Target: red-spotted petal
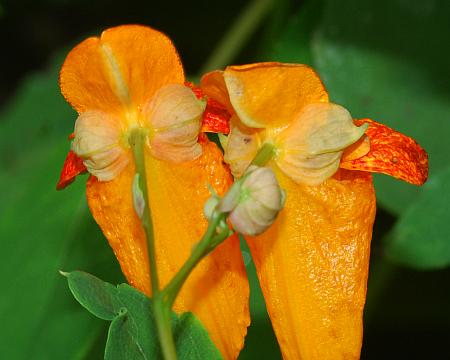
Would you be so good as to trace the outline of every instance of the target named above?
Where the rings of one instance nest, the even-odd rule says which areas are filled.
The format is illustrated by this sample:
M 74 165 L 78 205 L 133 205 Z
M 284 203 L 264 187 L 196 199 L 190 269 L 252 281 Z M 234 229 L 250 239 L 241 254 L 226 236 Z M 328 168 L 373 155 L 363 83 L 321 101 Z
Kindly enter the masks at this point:
M 359 158 L 351 160 L 347 160 L 344 158 L 340 165 L 341 168 L 352 170 L 357 170 L 381 173 L 386 174 L 416 185 L 421 185 L 428 179 L 428 156 L 426 152 L 415 140 L 371 119 L 362 119 L 353 121 L 359 126 L 365 123 L 369 124 L 366 134 L 370 141 L 370 151 L 365 155 Z
M 207 102 L 205 110 L 203 114 L 201 132 L 221 133 L 227 135 L 230 131 L 230 127 L 229 123 L 231 116 L 231 114 L 227 106 L 221 103 L 212 97 L 207 96 Z M 185 85 L 191 88 L 194 93 L 198 99 L 203 99 L 205 96 L 204 91 L 199 87 L 190 82 L 186 82 Z

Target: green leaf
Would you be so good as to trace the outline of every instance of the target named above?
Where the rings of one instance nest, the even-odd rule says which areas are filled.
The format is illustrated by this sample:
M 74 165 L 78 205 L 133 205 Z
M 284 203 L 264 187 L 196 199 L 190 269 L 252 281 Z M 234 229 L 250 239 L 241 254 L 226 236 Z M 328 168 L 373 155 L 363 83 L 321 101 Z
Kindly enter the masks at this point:
M 385 239 L 385 247 L 388 258 L 398 263 L 421 269 L 433 269 L 445 267 L 450 265 L 450 228 L 448 224 L 450 211 L 450 166 L 438 174 L 424 186 L 423 192 L 416 202 L 409 208 L 396 224 L 393 230 Z
M 61 144 L 73 130 L 76 114 L 65 101 L 60 93 L 58 86 L 58 72 L 63 60 L 58 57 L 51 65 L 48 71 L 35 74 L 30 76 L 24 80 L 16 95 L 0 115 L 0 141 L 2 145 L 2 153 L 0 159 L 1 170 L 12 172 L 23 161 L 23 156 L 32 155 L 36 149 L 38 150 L 50 141 L 60 140 Z M 65 156 L 64 152 L 59 154 L 59 158 L 63 161 Z
M 273 42 L 267 56 L 264 57 L 269 61 L 277 61 L 291 63 L 300 63 L 312 66 L 314 62 L 311 47 L 312 32 L 316 29 L 322 10 L 322 1 L 306 1 L 301 8 L 286 20 L 284 29 L 278 39 Z
M 240 235 L 241 247 L 250 287 L 250 301 L 251 323 L 245 341 L 244 349 L 239 354 L 239 360 L 249 360 L 261 358 L 261 354 L 264 354 L 264 359 L 269 359 L 273 360 L 282 359 L 280 349 L 273 330 L 257 275 L 254 263 L 250 254 L 250 251 L 243 236 Z
M 286 22 L 285 30 L 270 54 L 274 60 L 310 64 L 317 70 L 329 92 L 331 101 L 341 104 L 347 108 L 355 118 L 368 117 L 392 127 L 417 140 L 430 154 L 430 177 L 450 163 L 450 159 L 447 155 L 450 150 L 450 144 L 444 140 L 450 137 L 450 122 L 446 120 L 450 111 L 448 79 L 450 75 L 449 48 L 442 45 L 448 42 L 448 18 L 450 14 L 450 3 L 445 1 L 421 2 L 406 2 L 402 0 L 371 0 L 367 1 L 351 0 L 336 1 L 326 0 L 319 1 L 306 1 Z M 375 175 L 378 200 L 389 211 L 399 214 L 420 195 L 420 188 L 402 182 L 385 175 Z
M 0 206 L 0 272 L 4 278 L 0 300 L 0 318 L 2 322 L 0 348 L 1 357 L 7 359 L 82 359 L 89 356 L 91 347 L 106 329 L 103 322 L 90 316 L 83 311 L 70 295 L 57 270 L 71 268 L 84 268 L 118 282 L 123 280 L 119 267 L 110 248 L 88 211 L 85 198 L 85 178 L 79 179 L 65 191 L 57 192 L 55 188 L 64 159 L 69 148 L 67 136 L 72 131 L 75 115 L 59 93 L 57 82 L 60 61 L 56 61 L 49 70 L 28 78 L 18 90 L 13 102 L 8 105 L 0 116 L 0 141 L 2 145 L 0 160 L 0 184 L 2 191 Z
M 84 272 L 75 271 L 70 273 L 61 273 L 67 277 L 70 290 L 78 302 L 94 315 L 104 320 L 113 320 L 116 316 L 116 310 L 122 305 L 118 302 L 117 304 L 118 292 L 117 288 L 109 283 L 102 281 L 96 277 Z
M 68 280 L 69 286 L 75 298 L 88 310 L 93 314 L 103 319 L 112 320 L 109 330 L 104 359 L 111 360 L 161 359 L 160 349 L 152 309 L 152 301 L 139 291 L 126 284 L 122 284 L 116 287 L 99 279 L 92 275 L 78 271 L 65 274 Z M 191 313 L 185 313 L 178 315 L 173 312 L 171 314 L 172 327 L 177 353 L 179 359 L 221 359 L 221 355 L 212 342 L 207 332 L 197 318 Z
M 132 336 L 133 330 L 132 331 L 133 324 L 126 308 L 122 308 L 112 322 L 109 329 L 108 338 L 105 350 L 105 359 L 113 360 L 130 359 L 148 359 L 141 347 L 137 339 Z M 155 345 L 154 351 L 157 351 L 156 344 L 152 344 Z
M 450 159 L 447 155 L 450 149 L 449 142 L 444 140 L 450 138 L 450 124 L 448 117 L 450 106 L 448 99 L 448 83 L 444 80 L 450 77 L 450 63 L 444 60 L 448 54 L 448 47 L 442 45 L 448 42 L 448 19 L 450 3 L 445 1 L 423 2 L 406 2 L 402 0 L 376 0 L 370 1 L 347 0 L 343 1 L 326 1 L 322 21 L 316 30 L 313 40 L 313 51 L 315 65 L 330 93 L 331 100 L 347 107 L 355 118 L 369 117 L 392 127 L 414 138 L 430 153 L 431 177 L 450 163 Z M 401 182 L 383 175 L 376 175 L 375 179 L 378 198 L 381 204 L 389 210 L 399 214 L 415 200 L 420 192 L 419 188 Z
M 207 332 L 199 320 L 193 315 L 195 314 L 188 312 L 190 313 L 184 313 L 179 316 L 174 313 L 172 315 L 173 328 L 177 351 L 179 359 L 222 359 L 221 355 L 211 340 Z

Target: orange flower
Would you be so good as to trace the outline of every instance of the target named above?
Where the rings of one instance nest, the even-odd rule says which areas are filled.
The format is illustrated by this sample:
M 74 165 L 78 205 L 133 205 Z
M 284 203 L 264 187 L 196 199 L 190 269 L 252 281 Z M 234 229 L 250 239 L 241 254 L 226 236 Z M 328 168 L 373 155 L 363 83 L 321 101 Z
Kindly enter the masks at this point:
M 184 86 L 185 79 L 182 66 L 173 44 L 165 35 L 148 27 L 132 25 L 108 29 L 99 37 L 88 38 L 73 49 L 66 58 L 60 73 L 60 85 L 63 95 L 79 114 L 75 128 L 75 137 L 57 188 L 63 188 L 78 174 L 87 170 L 92 174 L 87 183 L 87 199 L 91 212 L 108 240 L 128 281 L 139 290 L 150 294 L 148 259 L 144 231 L 133 207 L 131 188 L 135 171 L 128 143 L 128 133 L 137 126 L 149 131 L 149 144 L 146 156 L 150 202 L 155 236 L 156 258 L 161 286 L 166 285 L 188 257 L 192 248 L 208 227 L 203 214 L 203 205 L 210 195 L 207 184 L 211 184 L 218 194 L 223 194 L 233 182 L 219 149 L 204 136 L 197 137 L 200 126 L 199 117 L 204 109 L 189 87 Z M 233 236 L 221 245 L 198 265 L 185 284 L 174 305 L 175 312 L 192 311 L 204 324 L 213 340 L 226 359 L 235 359 L 242 347 L 249 322 L 248 298 L 249 290 L 237 236 Z M 183 105 L 183 113 L 177 113 Z M 186 119 L 179 119 L 182 114 Z
M 225 157 L 235 175 L 241 175 L 257 151 L 267 142 L 274 146 L 273 160 L 269 164 L 275 172 L 281 187 L 286 190 L 286 203 L 272 227 L 260 236 L 246 238 L 255 263 L 270 316 L 284 359 L 359 359 L 362 340 L 362 319 L 365 300 L 371 237 L 376 205 L 371 172 L 381 172 L 418 185 L 425 183 L 428 173 L 428 162 L 426 152 L 413 140 L 383 125 L 367 119 L 352 121 L 349 113 L 340 106 L 329 103 L 327 92 L 317 74 L 308 66 L 274 63 L 261 63 L 249 65 L 228 67 L 224 72 L 216 71 L 205 75 L 201 82 L 202 92 L 227 108 L 231 115 L 231 129 L 228 139 L 224 141 Z

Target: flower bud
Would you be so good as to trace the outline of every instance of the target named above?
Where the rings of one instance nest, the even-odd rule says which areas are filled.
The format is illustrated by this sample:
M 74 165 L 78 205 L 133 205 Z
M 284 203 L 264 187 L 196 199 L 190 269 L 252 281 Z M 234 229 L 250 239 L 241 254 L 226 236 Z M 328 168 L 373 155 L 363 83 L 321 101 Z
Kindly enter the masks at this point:
M 208 220 L 212 220 L 213 215 L 220 201 L 217 195 L 213 195 L 205 202 L 203 211 L 205 216 Z
M 74 138 L 72 145 L 72 150 L 81 158 L 89 173 L 95 176 L 101 181 L 107 181 L 111 180 L 125 168 L 129 161 L 129 156 L 127 156 L 127 151 L 121 142 L 121 138 L 123 131 L 120 120 L 108 114 L 103 113 L 99 111 L 88 111 L 81 114 L 77 119 L 75 125 Z
M 142 220 L 146 203 L 145 202 L 144 196 L 141 188 L 139 183 L 140 175 L 136 173 L 133 180 L 132 187 L 132 193 L 133 205 L 137 215 Z
M 237 181 L 222 200 L 220 206 L 220 211 L 226 212 L 230 212 L 229 219 L 235 230 L 245 235 L 257 235 L 265 231 L 274 221 L 278 213 L 284 205 L 285 199 L 284 191 L 280 188 L 274 172 L 270 168 L 251 166 L 244 175 L 241 180 Z
M 205 107 L 205 103 L 197 99 L 192 90 L 187 87 L 180 84 L 171 84 L 163 87 L 158 91 L 149 103 L 144 107 L 143 111 L 146 123 L 145 125 L 150 127 L 150 136 L 149 141 L 151 153 L 155 158 L 177 162 L 193 160 L 199 157 L 202 151 L 201 145 L 197 142 L 199 133 L 201 128 L 201 120 Z

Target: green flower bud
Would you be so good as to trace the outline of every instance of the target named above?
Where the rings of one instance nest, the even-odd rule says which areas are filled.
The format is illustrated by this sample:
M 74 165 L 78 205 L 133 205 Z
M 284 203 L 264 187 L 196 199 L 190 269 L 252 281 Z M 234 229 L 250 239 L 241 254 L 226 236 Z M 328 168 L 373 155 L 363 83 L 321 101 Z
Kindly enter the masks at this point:
M 203 211 L 205 216 L 208 220 L 211 220 L 218 205 L 220 201 L 220 199 L 215 195 L 213 195 L 205 202 Z
M 229 219 L 235 230 L 243 234 L 252 236 L 260 234 L 266 230 L 274 221 L 279 211 L 283 208 L 285 200 L 285 196 L 284 192 L 280 187 L 274 173 L 270 168 L 251 166 L 240 180 L 236 182 L 222 200 L 219 206 L 219 210 L 223 212 L 230 212 Z

